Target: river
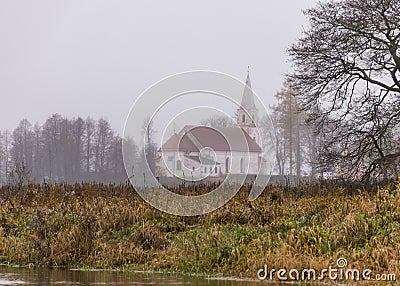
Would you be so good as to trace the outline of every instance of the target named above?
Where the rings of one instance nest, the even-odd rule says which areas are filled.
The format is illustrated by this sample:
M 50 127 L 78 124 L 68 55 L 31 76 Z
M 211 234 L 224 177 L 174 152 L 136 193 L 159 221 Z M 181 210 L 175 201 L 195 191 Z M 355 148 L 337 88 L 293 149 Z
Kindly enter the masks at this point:
M 5 267 L 0 267 L 0 285 L 91 285 L 177 285 L 220 286 L 224 285 L 235 286 L 243 286 L 260 285 L 258 281 L 253 281 L 233 279 L 224 280 L 222 279 L 198 277 L 178 275 L 142 272 L 129 272 L 107 271 L 91 271 L 71 270 L 56 268 L 57 269 L 39 268 L 32 269 Z M 270 283 L 275 286 L 282 284 Z

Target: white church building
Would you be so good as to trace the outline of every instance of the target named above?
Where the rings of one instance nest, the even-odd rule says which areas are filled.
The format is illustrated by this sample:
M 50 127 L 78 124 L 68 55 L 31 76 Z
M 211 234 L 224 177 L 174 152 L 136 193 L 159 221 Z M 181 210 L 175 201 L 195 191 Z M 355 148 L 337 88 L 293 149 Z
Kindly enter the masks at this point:
M 251 87 L 250 77 L 248 72 L 241 105 L 237 110 L 237 127 L 226 127 L 200 126 L 186 125 L 177 133 L 173 135 L 162 145 L 158 151 L 157 166 L 157 172 L 159 176 L 170 177 L 175 177 L 183 179 L 194 179 L 199 180 L 211 177 L 221 177 L 227 174 L 248 174 L 246 175 L 258 174 L 262 168 L 263 164 L 262 150 L 260 146 L 260 137 L 255 124 L 258 119 L 258 110 L 255 105 L 254 96 Z

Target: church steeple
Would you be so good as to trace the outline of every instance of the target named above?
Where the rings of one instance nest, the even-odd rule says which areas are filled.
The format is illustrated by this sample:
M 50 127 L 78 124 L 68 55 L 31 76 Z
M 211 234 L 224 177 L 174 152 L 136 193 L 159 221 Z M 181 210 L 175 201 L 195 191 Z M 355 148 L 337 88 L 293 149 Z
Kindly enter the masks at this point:
M 248 69 L 246 81 L 246 85 L 244 90 L 242 99 L 241 106 L 246 109 L 256 109 L 254 101 L 254 96 L 253 92 L 251 88 L 251 84 L 249 72 L 249 66 Z
M 252 90 L 249 71 L 249 66 L 248 68 L 246 82 L 243 93 L 241 104 L 237 111 L 237 124 L 249 134 L 251 138 L 253 138 L 259 145 L 259 135 L 256 129 L 256 126 L 258 118 L 258 110 L 255 104 L 254 95 Z

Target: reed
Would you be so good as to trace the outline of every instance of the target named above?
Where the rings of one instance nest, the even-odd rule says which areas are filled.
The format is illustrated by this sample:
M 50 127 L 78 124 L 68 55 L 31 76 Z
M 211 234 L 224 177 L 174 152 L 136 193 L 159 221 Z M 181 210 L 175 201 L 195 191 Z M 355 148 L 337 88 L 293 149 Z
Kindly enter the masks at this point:
M 342 183 L 331 181 L 323 181 L 315 183 L 305 183 L 295 186 L 269 186 L 256 201 L 248 202 L 249 186 L 244 186 L 236 196 L 222 208 L 209 214 L 195 217 L 179 217 L 160 212 L 143 201 L 129 185 L 107 185 L 92 183 L 68 185 L 33 185 L 23 186 L 17 191 L 9 186 L 0 187 L 0 263 L 42 266 L 60 266 L 90 268 L 107 268 L 173 271 L 187 273 L 223 274 L 255 278 L 258 269 L 265 264 L 270 266 L 301 269 L 312 267 L 318 270 L 336 265 L 336 258 L 343 257 L 348 260 L 349 266 L 372 269 L 376 273 L 400 273 L 400 189 L 393 182 L 384 187 L 372 186 L 368 189 L 355 183 Z M 188 190 L 191 195 L 194 191 L 205 192 L 213 186 L 202 185 Z M 186 193 L 181 187 L 179 193 Z

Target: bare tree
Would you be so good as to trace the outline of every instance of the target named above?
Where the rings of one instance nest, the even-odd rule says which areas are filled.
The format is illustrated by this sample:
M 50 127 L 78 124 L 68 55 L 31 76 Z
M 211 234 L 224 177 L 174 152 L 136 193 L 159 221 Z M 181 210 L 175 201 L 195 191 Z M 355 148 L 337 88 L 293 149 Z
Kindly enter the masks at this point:
M 54 114 L 47 119 L 43 126 L 42 135 L 43 133 L 43 140 L 44 150 L 43 155 L 46 162 L 44 170 L 45 175 L 51 180 L 58 179 L 59 174 L 61 174 L 61 170 L 60 165 L 61 164 L 60 157 L 60 140 L 61 142 L 60 133 L 60 126 L 62 118 L 59 114 Z
M 90 178 L 92 162 L 92 158 L 94 153 L 93 150 L 93 139 L 95 131 L 95 124 L 93 120 L 89 117 L 85 120 L 84 129 L 84 151 L 85 155 L 84 156 L 85 162 L 86 180 L 89 180 Z
M 306 122 L 305 126 L 305 136 L 304 140 L 307 147 L 305 150 L 305 154 L 304 158 L 310 168 L 310 178 L 316 178 L 319 174 L 319 177 L 323 178 L 323 173 L 320 167 L 318 153 L 320 153 L 320 138 L 318 135 L 318 130 L 312 122 L 308 122 L 308 125 Z M 316 113 L 319 111 L 316 109 L 314 109 L 314 113 Z
M 33 165 L 32 170 L 33 176 L 36 181 L 40 181 L 43 177 L 44 175 L 43 164 L 43 160 L 42 156 L 43 152 L 42 137 L 42 130 L 41 126 L 37 123 L 34 125 L 33 132 L 34 149 L 33 152 Z
M 125 154 L 125 163 L 126 167 L 127 175 L 129 178 L 133 178 L 137 173 L 140 167 L 139 156 L 139 150 L 137 145 L 133 138 L 129 137 L 125 138 L 123 142 L 124 146 Z
M 21 192 L 20 187 L 28 183 L 30 178 L 31 170 L 23 163 L 25 162 L 16 162 L 14 167 L 9 174 L 8 183 L 10 185 L 18 187 L 18 191 Z
M 10 147 L 9 148 L 10 142 L 10 133 L 7 129 L 3 134 L 4 138 L 4 145 L 3 149 L 4 153 L 4 177 L 5 175 L 4 181 L 7 182 L 8 180 L 9 169 L 10 163 L 9 161 L 10 157 L 9 153 Z
M 264 155 L 267 162 L 271 162 L 275 160 L 276 164 L 275 168 L 277 173 L 282 176 L 285 175 L 285 169 L 286 159 L 284 146 L 283 141 L 282 130 L 277 127 L 280 114 L 273 112 L 270 117 L 264 116 L 260 119 L 259 124 L 259 129 L 260 135 L 262 139 L 262 149 L 265 150 Z
M 2 185 L 3 181 L 3 168 L 4 156 L 5 158 L 4 154 L 3 137 L 3 135 L 1 131 L 0 132 L 0 186 Z
M 235 121 L 230 118 L 226 116 L 222 116 L 212 116 L 211 117 L 207 119 L 202 121 L 201 124 L 203 125 L 215 127 L 234 127 L 236 126 Z
M 285 174 L 301 176 L 304 169 L 303 156 L 305 146 L 305 117 L 298 98 L 294 97 L 295 92 L 287 81 L 286 81 L 283 88 L 275 96 L 278 102 L 272 108 L 273 113 L 272 116 L 275 126 L 276 149 L 278 168 L 281 175 Z M 285 166 L 287 162 L 289 166 Z
M 72 167 L 71 173 L 71 177 L 75 179 L 82 179 L 81 172 L 83 154 L 84 134 L 85 123 L 82 118 L 78 117 L 77 119 L 72 119 L 72 129 L 71 133 L 72 137 L 71 148 L 71 169 Z
M 95 138 L 95 171 L 97 175 L 104 176 L 107 169 L 107 157 L 111 147 L 113 135 L 113 132 L 108 121 L 103 118 L 100 118 L 97 123 L 96 127 Z
M 151 121 L 149 117 L 143 122 L 142 127 L 142 134 L 144 135 L 145 139 L 145 143 L 144 150 L 145 158 L 141 157 L 142 163 L 142 164 L 147 162 L 151 172 L 154 174 L 156 173 L 156 166 L 157 146 L 155 142 L 154 143 L 154 138 L 156 131 L 154 127 L 153 121 Z
M 83 180 L 90 181 L 95 180 L 101 182 L 124 182 L 127 177 L 123 163 L 122 150 L 122 139 L 113 130 L 107 120 L 103 119 L 96 121 L 89 118 L 84 121 L 80 118 L 70 120 L 55 113 L 41 126 L 36 123 L 34 127 L 26 120 L 22 120 L 12 134 L 7 131 L 0 133 L 0 182 L 7 182 L 19 186 L 21 181 L 26 182 L 27 178 L 39 181 L 45 179 L 54 182 L 75 182 Z M 132 151 L 134 161 L 137 165 L 137 146 L 132 142 L 127 142 L 127 145 Z
M 400 123 L 400 59 L 399 52 L 400 30 L 400 1 L 396 0 L 333 0 L 325 2 L 320 2 L 316 7 L 305 11 L 311 26 L 296 43 L 289 48 L 289 53 L 296 69 L 289 77 L 301 95 L 302 103 L 310 115 L 309 120 L 315 124 L 320 135 L 323 153 L 319 154 L 323 168 L 335 166 L 336 174 L 369 180 L 373 177 L 397 177 L 400 154 L 398 127 Z M 313 112 L 317 106 L 318 112 Z
M 32 126 L 28 120 L 24 119 L 20 121 L 18 127 L 14 131 L 12 137 L 13 138 L 11 152 L 12 157 L 13 161 L 19 164 L 24 164 L 28 168 L 32 168 L 33 156 L 33 137 Z

